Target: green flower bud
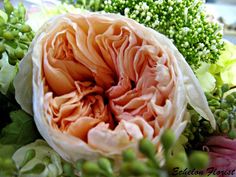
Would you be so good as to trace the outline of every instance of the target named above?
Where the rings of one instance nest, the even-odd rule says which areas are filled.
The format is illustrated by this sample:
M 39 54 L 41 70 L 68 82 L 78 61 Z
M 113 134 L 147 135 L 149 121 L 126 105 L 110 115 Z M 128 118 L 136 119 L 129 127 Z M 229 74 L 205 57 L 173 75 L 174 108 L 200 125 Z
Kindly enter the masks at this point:
M 24 52 L 21 48 L 17 47 L 14 52 L 15 56 L 19 59 L 22 59 L 24 56 Z
M 172 130 L 169 129 L 165 131 L 161 137 L 161 142 L 164 148 L 164 149 L 166 152 L 169 151 L 170 148 L 174 145 L 175 141 L 175 136 Z
M 235 139 L 236 137 L 236 130 L 231 129 L 228 133 L 228 137 L 231 139 Z
M 210 106 L 211 111 L 214 113 L 216 109 L 215 108 L 214 106 Z
M 228 132 L 230 127 L 229 126 L 228 120 L 224 120 L 220 126 L 220 129 L 223 133 L 227 133 Z
M 98 164 L 101 169 L 111 174 L 112 174 L 112 167 L 110 161 L 106 158 L 101 158 L 98 160 Z
M 140 152 L 141 152 L 149 158 L 153 158 L 155 156 L 156 150 L 155 146 L 154 145 L 151 141 L 146 138 L 145 138 L 141 140 L 139 144 L 139 148 Z
M 30 150 L 27 150 L 25 154 L 24 159 L 20 166 L 21 167 L 25 166 L 26 164 L 27 163 L 35 157 L 36 153 L 37 152 L 33 149 L 28 149 Z
M 232 105 L 234 102 L 234 96 L 230 94 L 229 96 L 228 94 L 225 98 L 226 102 Z
M 209 163 L 209 158 L 207 154 L 208 153 L 202 152 L 199 151 L 199 152 L 196 151 L 192 153 L 189 158 L 189 164 L 192 169 L 203 169 L 207 167 Z
M 136 159 L 136 155 L 132 149 L 128 149 L 124 151 L 123 150 L 122 157 L 123 155 L 123 160 L 127 162 L 130 162 L 135 160 Z
M 26 10 L 23 4 L 21 3 L 19 3 L 18 6 L 18 10 L 21 17 L 24 18 L 26 13 Z
M 99 167 L 97 163 L 96 165 L 96 163 L 87 161 L 87 162 L 84 163 L 82 167 L 83 174 L 84 173 L 88 175 L 96 175 L 101 174 L 102 171 Z
M 224 119 L 227 119 L 229 115 L 228 112 L 224 111 L 220 111 L 219 116 Z
M 14 35 L 9 31 L 5 31 L 4 33 L 3 31 L 3 37 L 7 40 L 13 40 L 14 39 Z
M 24 25 L 20 26 L 19 30 L 23 33 L 26 33 L 31 31 L 31 27 L 28 25 Z
M 14 8 L 12 4 L 11 4 L 9 0 L 4 0 L 4 6 L 5 12 L 9 15 L 13 12 Z

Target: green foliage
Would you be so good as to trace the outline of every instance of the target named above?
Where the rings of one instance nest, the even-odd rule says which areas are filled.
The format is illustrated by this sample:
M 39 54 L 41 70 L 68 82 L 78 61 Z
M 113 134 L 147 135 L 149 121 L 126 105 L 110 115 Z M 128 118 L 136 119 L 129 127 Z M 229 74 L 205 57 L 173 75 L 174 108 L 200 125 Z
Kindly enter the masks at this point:
M 198 68 L 203 61 L 209 63 L 214 63 L 218 60 L 220 53 L 223 49 L 222 30 L 221 26 L 217 23 L 210 21 L 207 15 L 204 10 L 204 4 L 202 0 L 140 0 L 104 0 L 103 8 L 107 12 L 115 13 L 119 13 L 135 20 L 140 23 L 144 24 L 145 26 L 150 27 L 162 33 L 172 39 L 177 48 L 181 52 L 193 69 Z
M 34 122 L 33 118 L 26 113 L 22 110 L 18 110 L 10 113 L 10 117 L 12 121 L 13 122 L 9 124 L 3 128 L 1 133 L 0 136 L 0 143 L 3 144 L 12 144 L 20 146 L 24 145 L 33 141 L 37 138 L 39 137 L 39 135 L 35 125 Z
M 20 60 L 24 57 L 24 55 L 27 51 L 30 44 L 34 36 L 34 34 L 32 31 L 30 26 L 25 23 L 25 20 L 26 10 L 22 3 L 19 3 L 18 7 L 14 8 L 9 0 L 4 0 L 4 11 L 1 11 L 0 16 L 0 59 L 4 52 L 6 52 L 9 58 L 8 60 L 9 64 L 14 65 Z
M 236 124 L 236 92 L 234 89 L 230 89 L 229 85 L 228 84 L 224 84 L 219 88 L 215 89 L 214 91 L 210 93 L 206 93 L 207 100 L 212 112 L 213 112 L 217 125 L 216 130 L 213 130 L 211 126 L 209 121 L 206 120 L 190 107 L 191 106 L 188 107 L 191 119 L 191 120 L 187 126 L 183 134 L 184 135 L 188 138 L 188 142 L 186 146 L 189 148 L 193 148 L 191 147 L 196 146 L 198 141 L 199 145 L 203 142 L 205 137 L 208 137 L 214 133 L 215 134 L 227 134 L 229 138 L 233 139 L 236 138 L 236 130 L 235 132 Z

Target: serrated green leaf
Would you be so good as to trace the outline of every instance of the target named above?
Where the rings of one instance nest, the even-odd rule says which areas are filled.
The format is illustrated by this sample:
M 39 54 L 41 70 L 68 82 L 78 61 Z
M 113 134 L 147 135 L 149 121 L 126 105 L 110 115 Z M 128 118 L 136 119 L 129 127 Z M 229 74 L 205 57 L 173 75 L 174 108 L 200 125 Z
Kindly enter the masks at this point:
M 12 121 L 13 122 L 9 124 L 5 127 L 2 130 L 0 138 L 0 143 L 3 144 L 15 144 L 19 146 L 20 146 L 24 145 L 33 141 L 39 137 L 39 134 L 35 125 L 33 118 L 22 110 L 18 110 L 10 113 L 10 117 Z

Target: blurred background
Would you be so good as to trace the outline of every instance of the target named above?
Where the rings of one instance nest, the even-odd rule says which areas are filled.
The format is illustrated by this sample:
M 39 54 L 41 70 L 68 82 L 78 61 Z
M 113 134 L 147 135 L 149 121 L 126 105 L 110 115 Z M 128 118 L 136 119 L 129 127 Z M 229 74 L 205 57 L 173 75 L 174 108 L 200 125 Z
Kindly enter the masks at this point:
M 214 15 L 214 17 L 222 23 L 224 24 L 224 38 L 236 44 L 236 0 L 206 0 L 207 4 L 206 3 L 206 8 L 209 13 Z

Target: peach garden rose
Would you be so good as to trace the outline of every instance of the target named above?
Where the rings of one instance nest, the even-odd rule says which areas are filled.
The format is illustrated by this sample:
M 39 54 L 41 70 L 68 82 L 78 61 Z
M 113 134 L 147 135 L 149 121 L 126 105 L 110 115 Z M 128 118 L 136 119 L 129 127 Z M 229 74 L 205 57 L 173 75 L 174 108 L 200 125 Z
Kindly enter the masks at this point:
M 160 136 L 167 127 L 173 129 L 177 137 L 181 134 L 186 124 L 184 117 L 187 103 L 191 104 L 202 116 L 210 121 L 213 127 L 215 126 L 214 118 L 209 108 L 205 97 L 194 74 L 183 57 L 169 39 L 163 35 L 132 20 L 118 15 L 93 13 L 83 13 L 62 15 L 49 20 L 39 31 L 35 38 L 27 55 L 21 62 L 19 72 L 15 78 L 16 98 L 24 110 L 33 115 L 39 131 L 47 142 L 65 159 L 74 162 L 79 159 L 94 159 L 101 155 L 113 158 L 119 157 L 123 149 L 130 148 L 137 149 L 137 142 L 145 136 L 157 146 L 158 154 L 161 150 L 160 143 Z

